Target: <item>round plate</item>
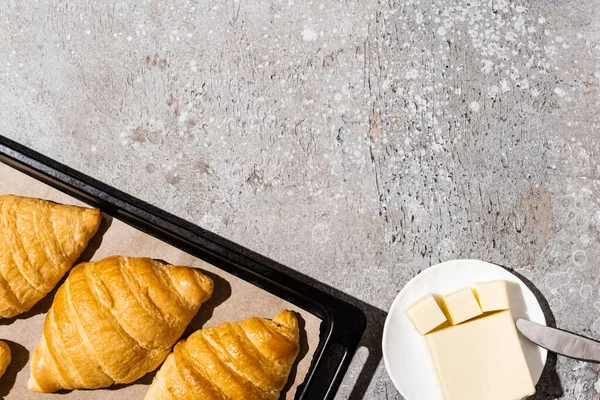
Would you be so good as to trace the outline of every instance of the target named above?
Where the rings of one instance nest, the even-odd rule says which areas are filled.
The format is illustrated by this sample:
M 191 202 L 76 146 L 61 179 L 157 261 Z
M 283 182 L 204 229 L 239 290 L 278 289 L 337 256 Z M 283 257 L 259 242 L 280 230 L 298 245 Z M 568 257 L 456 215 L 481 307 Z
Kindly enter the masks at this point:
M 540 324 L 546 325 L 544 314 L 535 296 L 520 279 L 502 267 L 478 260 L 452 260 L 430 267 L 411 280 L 400 292 L 393 302 L 385 322 L 382 345 L 384 362 L 389 375 L 400 394 L 408 400 L 443 400 L 435 372 L 424 338 L 414 328 L 403 310 L 427 294 L 437 294 L 444 295 L 480 282 L 503 280 L 510 282 L 508 288 L 512 314 L 515 319 L 524 318 Z M 539 380 L 546 361 L 547 351 L 521 337 L 521 343 L 534 383 Z

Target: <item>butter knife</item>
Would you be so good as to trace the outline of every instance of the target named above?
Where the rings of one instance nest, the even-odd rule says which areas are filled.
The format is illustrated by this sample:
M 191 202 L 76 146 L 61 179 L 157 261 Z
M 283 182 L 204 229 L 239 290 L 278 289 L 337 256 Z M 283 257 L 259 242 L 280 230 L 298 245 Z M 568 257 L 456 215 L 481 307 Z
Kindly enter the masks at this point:
M 592 363 L 600 363 L 600 342 L 580 335 L 558 329 L 545 326 L 523 319 L 518 319 L 516 325 L 519 331 L 528 339 L 538 345 L 560 355 Z

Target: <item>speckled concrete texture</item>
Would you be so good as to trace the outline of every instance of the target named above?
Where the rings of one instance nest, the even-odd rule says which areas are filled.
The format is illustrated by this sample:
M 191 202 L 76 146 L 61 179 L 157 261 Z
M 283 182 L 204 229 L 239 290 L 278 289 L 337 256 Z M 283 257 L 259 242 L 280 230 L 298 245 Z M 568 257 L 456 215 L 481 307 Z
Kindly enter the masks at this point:
M 287 265 L 368 304 L 370 327 L 337 398 L 400 399 L 380 361 L 379 342 L 384 313 L 401 287 L 425 267 L 450 258 L 477 258 L 511 267 L 537 287 L 551 309 L 557 326 L 600 338 L 600 140 L 600 1 L 354 0 L 96 1 L 0 1 L 0 132 L 47 155 Z M 599 399 L 599 366 L 552 357 L 536 399 Z

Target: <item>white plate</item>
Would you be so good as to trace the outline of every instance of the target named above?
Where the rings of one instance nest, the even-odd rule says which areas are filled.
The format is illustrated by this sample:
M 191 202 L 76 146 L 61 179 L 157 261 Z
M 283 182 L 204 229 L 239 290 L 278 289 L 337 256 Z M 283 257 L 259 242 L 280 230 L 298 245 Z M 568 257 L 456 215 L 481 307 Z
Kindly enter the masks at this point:
M 525 318 L 537 323 L 546 325 L 544 314 L 535 296 L 520 279 L 502 267 L 478 260 L 452 260 L 430 267 L 411 280 L 400 292 L 394 301 L 385 322 L 382 345 L 384 362 L 389 375 L 400 394 L 407 400 L 443 400 L 433 365 L 424 339 L 413 327 L 404 310 L 410 305 L 425 295 L 430 293 L 443 295 L 470 286 L 475 283 L 497 280 L 504 280 L 515 284 L 509 284 L 509 297 L 514 318 Z M 521 342 L 534 383 L 539 380 L 546 361 L 547 351 L 521 337 Z

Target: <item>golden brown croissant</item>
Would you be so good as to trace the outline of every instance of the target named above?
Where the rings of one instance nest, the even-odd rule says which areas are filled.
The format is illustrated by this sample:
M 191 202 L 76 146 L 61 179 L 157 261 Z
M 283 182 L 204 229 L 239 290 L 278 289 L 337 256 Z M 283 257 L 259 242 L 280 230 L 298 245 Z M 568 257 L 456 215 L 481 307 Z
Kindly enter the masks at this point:
M 58 204 L 42 200 L 9 195 L 0 196 L 0 318 L 9 318 L 27 311 L 53 289 L 63 276 L 74 264 L 98 229 L 101 222 L 101 214 L 99 210 Z
M 202 304 L 212 295 L 213 281 L 199 271 L 188 267 L 166 265 L 148 258 L 130 258 L 114 256 L 97 262 L 81 264 L 73 268 L 63 285 L 59 288 L 46 318 L 42 337 L 31 358 L 31 377 L 28 384 L 30 391 L 51 392 L 61 389 L 101 388 L 117 383 L 130 383 L 158 367 L 168 354 Z
M 0 378 L 2 377 L 11 361 L 11 352 L 9 347 L 5 342 L 1 341 L 0 341 Z
M 286 382 L 295 359 L 299 351 L 299 333 L 297 317 L 290 311 L 283 311 L 272 320 L 252 318 L 235 323 L 227 323 L 211 328 L 196 331 L 186 340 L 180 340 L 157 374 L 144 400 L 168 400 L 186 399 L 218 400 L 234 399 L 255 400 L 262 399 L 277 400 Z

